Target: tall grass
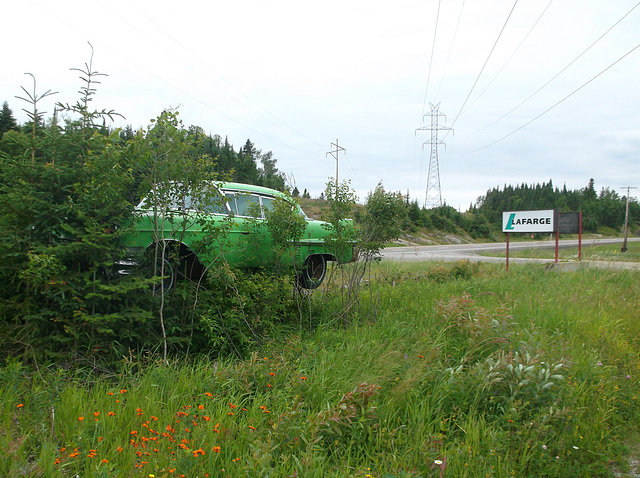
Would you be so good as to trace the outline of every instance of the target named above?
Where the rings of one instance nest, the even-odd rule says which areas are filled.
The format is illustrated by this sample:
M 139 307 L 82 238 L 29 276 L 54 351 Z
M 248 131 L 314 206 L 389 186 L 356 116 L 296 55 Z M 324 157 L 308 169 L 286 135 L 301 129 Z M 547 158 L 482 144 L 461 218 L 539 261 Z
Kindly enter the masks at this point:
M 151 357 L 126 358 L 120 371 L 107 376 L 87 369 L 66 369 L 56 366 L 29 368 L 11 360 L 0 369 L 0 446 L 5 452 L 0 462 L 1 476 L 351 476 L 355 477 L 612 476 L 613 468 L 625 470 L 626 438 L 634 435 L 639 412 L 640 291 L 637 273 L 587 270 L 570 273 L 547 272 L 544 268 L 512 266 L 508 275 L 500 266 L 460 264 L 448 265 L 379 265 L 361 296 L 361 315 L 346 326 L 332 318 L 340 299 L 330 291 L 317 291 L 311 299 L 319 325 L 309 332 L 307 323 L 295 333 L 275 337 L 269 345 L 241 361 L 202 359 L 165 365 Z

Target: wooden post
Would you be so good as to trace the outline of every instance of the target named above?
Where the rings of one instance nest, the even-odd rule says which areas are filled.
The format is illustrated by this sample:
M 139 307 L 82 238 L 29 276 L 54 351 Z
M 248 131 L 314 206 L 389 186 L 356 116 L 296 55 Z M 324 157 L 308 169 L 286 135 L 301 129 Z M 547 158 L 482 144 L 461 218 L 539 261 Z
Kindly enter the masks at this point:
M 509 238 L 510 236 L 508 231 L 506 234 L 506 272 L 510 271 L 509 270 Z

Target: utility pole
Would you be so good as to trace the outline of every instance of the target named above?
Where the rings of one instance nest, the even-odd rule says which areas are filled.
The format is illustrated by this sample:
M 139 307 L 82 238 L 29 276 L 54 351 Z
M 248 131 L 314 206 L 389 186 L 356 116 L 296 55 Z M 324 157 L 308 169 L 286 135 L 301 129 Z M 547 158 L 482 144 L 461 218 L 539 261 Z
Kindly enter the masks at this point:
M 638 189 L 635 187 L 627 186 L 620 189 L 627 189 L 626 200 L 626 208 L 624 226 L 624 238 L 623 245 L 620 252 L 626 252 L 627 250 L 628 223 L 629 209 L 629 199 L 630 189 Z
M 425 198 L 425 208 L 442 206 L 442 199 L 440 181 L 438 158 L 438 146 L 445 143 L 438 140 L 438 131 L 453 131 L 452 128 L 439 125 L 439 119 L 441 116 L 446 118 L 444 114 L 439 113 L 440 102 L 435 106 L 431 103 L 429 103 L 431 110 L 429 114 L 430 118 L 430 126 L 425 126 L 417 129 L 416 131 L 430 131 L 430 140 L 423 144 L 423 149 L 426 144 L 430 145 L 430 155 L 426 189 Z
M 332 147 L 335 147 L 335 150 L 330 151 L 326 153 L 326 156 L 331 155 L 336 161 L 336 174 L 335 178 L 336 182 L 336 198 L 338 193 L 339 187 L 338 177 L 339 167 L 339 153 L 343 151 L 346 155 L 346 149 L 340 146 L 337 138 L 336 142 L 331 144 Z

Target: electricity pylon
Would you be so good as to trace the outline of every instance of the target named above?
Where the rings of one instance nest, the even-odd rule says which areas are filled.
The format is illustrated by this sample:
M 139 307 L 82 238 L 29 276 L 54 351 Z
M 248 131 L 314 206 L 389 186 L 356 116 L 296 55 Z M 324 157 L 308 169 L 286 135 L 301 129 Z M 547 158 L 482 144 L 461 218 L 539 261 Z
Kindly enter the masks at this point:
M 428 115 L 430 116 L 430 126 L 425 126 L 417 129 L 417 131 L 430 131 L 430 140 L 423 143 L 423 150 L 425 145 L 430 145 L 430 154 L 424 207 L 429 208 L 442 206 L 442 199 L 439 170 L 438 157 L 438 146 L 446 144 L 438 139 L 438 131 L 454 131 L 449 127 L 439 125 L 439 119 L 441 116 L 446 118 L 444 114 L 439 113 L 440 102 L 436 105 L 429 103 L 431 111 Z

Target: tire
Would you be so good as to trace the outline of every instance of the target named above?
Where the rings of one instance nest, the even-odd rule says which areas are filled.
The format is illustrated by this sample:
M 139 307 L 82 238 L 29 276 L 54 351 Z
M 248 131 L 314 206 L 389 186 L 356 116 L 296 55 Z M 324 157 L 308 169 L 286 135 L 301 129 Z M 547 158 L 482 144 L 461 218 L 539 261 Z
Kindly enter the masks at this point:
M 164 255 L 163 252 L 163 246 L 159 243 L 157 254 L 155 248 L 151 247 L 147 250 L 145 264 L 145 272 L 148 278 L 157 277 L 162 277 L 161 280 L 151 285 L 152 295 L 160 295 L 164 289 L 165 294 L 173 290 L 176 285 L 176 248 L 169 244 L 164 247 Z
M 322 255 L 312 255 L 307 257 L 303 266 L 302 271 L 297 277 L 298 284 L 301 288 L 308 289 L 316 289 L 321 285 L 326 275 L 327 267 L 326 258 Z

